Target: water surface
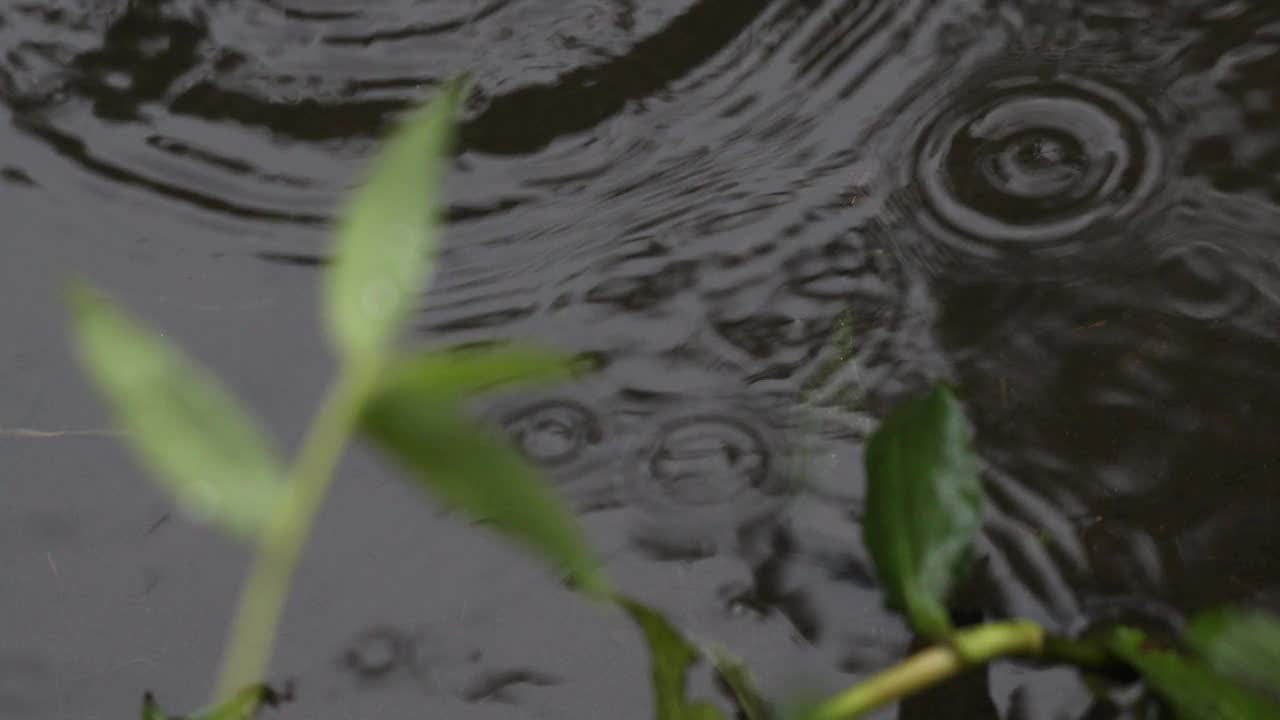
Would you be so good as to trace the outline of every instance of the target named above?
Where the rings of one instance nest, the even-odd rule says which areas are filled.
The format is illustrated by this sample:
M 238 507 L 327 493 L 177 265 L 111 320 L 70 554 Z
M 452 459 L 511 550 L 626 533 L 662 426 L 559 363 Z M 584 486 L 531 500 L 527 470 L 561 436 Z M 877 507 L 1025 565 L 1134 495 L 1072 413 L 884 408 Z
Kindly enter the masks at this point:
M 765 688 L 841 688 L 907 652 L 913 638 L 882 605 L 860 538 L 863 442 L 892 404 L 942 378 L 960 386 L 975 421 L 990 499 L 980 572 L 961 603 L 971 617 L 1025 615 L 1067 632 L 1120 616 L 1171 623 L 1208 604 L 1235 603 L 1280 609 L 1280 487 L 1271 476 L 1280 458 L 1280 172 L 1280 8 L 1270 2 L 951 0 L 491 0 L 485 1 L 45 0 L 0 8 L 0 289 L 0 715 L 34 719 L 132 717 L 145 688 L 177 710 L 205 701 L 247 555 L 175 513 L 120 449 L 66 350 L 58 287 L 77 272 L 101 284 L 221 374 L 292 448 L 332 368 L 313 308 L 331 214 L 399 113 L 458 71 L 473 75 L 450 182 L 447 245 L 413 327 L 417 340 L 444 345 L 526 337 L 604 359 L 602 372 L 571 387 L 491 399 L 477 409 L 540 464 L 581 517 L 616 580 L 703 639 L 722 643 L 750 661 Z M 360 449 L 345 464 L 293 593 L 273 677 L 296 679 L 299 698 L 281 717 L 642 718 L 650 713 L 639 639 L 620 616 L 589 607 L 506 544 L 441 514 Z M 900 708 L 899 717 L 1049 719 L 1124 717 L 1068 673 L 1001 665 Z

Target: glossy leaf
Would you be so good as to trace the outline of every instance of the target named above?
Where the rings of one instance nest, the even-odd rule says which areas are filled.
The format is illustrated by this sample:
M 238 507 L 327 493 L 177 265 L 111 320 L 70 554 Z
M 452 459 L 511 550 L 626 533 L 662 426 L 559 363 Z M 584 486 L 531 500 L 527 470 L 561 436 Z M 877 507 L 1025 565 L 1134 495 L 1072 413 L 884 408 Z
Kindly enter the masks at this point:
M 891 607 L 904 611 L 916 631 L 927 637 L 941 637 L 951 630 L 946 607 L 948 596 L 970 566 L 981 519 L 981 487 L 972 444 L 972 432 L 959 402 L 945 386 L 939 385 L 926 395 L 908 400 L 889 415 L 872 437 L 866 450 L 867 490 L 863 533 Z
M 517 540 L 567 574 L 577 588 L 595 597 L 608 596 L 609 586 L 574 518 L 519 452 L 465 418 L 464 412 L 452 403 L 442 401 L 430 381 L 411 377 L 382 385 L 366 407 L 361 422 L 362 433 L 411 472 L 420 484 L 439 500 L 475 520 L 480 521 Z
M 594 365 L 583 359 L 529 346 L 502 345 L 480 348 L 423 352 L 394 361 L 387 374 L 389 384 L 413 384 L 455 401 L 479 393 L 518 384 L 548 383 L 572 378 L 592 369 Z
M 1200 614 L 1191 620 L 1186 630 L 1187 641 L 1207 664 L 1221 675 L 1261 691 L 1280 696 L 1280 619 L 1266 613 L 1224 610 Z
M 654 692 L 655 720 L 714 720 L 723 716 L 718 709 L 704 702 L 690 703 L 687 698 L 687 673 L 698 661 L 699 653 L 662 614 L 643 604 L 627 598 L 618 598 L 618 602 L 641 631 L 649 651 L 651 683 Z
M 441 214 L 440 187 L 445 173 L 454 133 L 454 115 L 463 96 L 465 80 L 459 79 L 444 84 L 433 100 L 410 117 L 384 144 L 366 181 L 355 192 L 338 224 L 334 258 L 327 274 L 327 329 L 341 353 L 349 359 L 378 358 L 394 339 L 417 294 L 423 290 L 437 249 Z
M 190 361 L 180 350 L 86 286 L 74 286 L 69 295 L 74 343 L 86 372 L 107 402 L 128 444 L 162 487 L 171 493 L 182 508 L 241 538 L 250 538 L 269 514 L 282 489 L 283 472 L 265 434 L 214 377 Z
M 1109 649 L 1139 672 L 1150 689 L 1166 700 L 1179 720 L 1273 720 L 1280 717 L 1280 706 L 1235 684 L 1205 664 L 1156 645 L 1137 629 L 1121 628 L 1113 631 L 1108 643 Z

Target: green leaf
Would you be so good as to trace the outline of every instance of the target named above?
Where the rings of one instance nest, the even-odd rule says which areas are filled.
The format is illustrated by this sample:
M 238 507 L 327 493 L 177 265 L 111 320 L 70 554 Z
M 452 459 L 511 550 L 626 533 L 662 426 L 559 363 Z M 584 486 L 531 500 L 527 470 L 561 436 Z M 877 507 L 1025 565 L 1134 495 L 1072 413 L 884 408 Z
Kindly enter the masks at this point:
M 778 704 L 776 717 L 782 720 L 823 720 L 828 698 L 827 693 L 819 691 L 811 687 L 801 686 L 794 687 L 786 693 Z
M 423 352 L 394 361 L 387 374 L 389 384 L 412 384 L 431 389 L 441 397 L 456 401 L 478 393 L 516 384 L 559 381 L 575 377 L 594 368 L 593 364 L 581 358 L 529 346 L 499 345 L 479 348 Z
M 260 710 L 265 706 L 276 707 L 281 699 L 268 685 L 260 684 L 245 688 L 225 701 L 197 712 L 190 720 L 252 720 L 258 717 Z
M 1268 614 L 1256 611 L 1220 610 L 1200 614 L 1191 620 L 1186 630 L 1186 640 L 1207 664 L 1220 674 L 1259 691 L 1274 694 L 1280 693 L 1280 619 Z
M 697 701 L 688 706 L 685 717 L 689 720 L 726 720 L 724 713 L 716 706 L 708 702 L 702 701 Z
M 289 697 L 288 691 L 282 696 L 264 683 L 245 688 L 225 701 L 208 707 L 188 716 L 175 717 L 174 720 L 255 720 L 263 707 L 277 707 L 281 702 Z M 162 710 L 151 693 L 147 693 L 144 697 L 142 713 L 142 720 L 169 720 L 169 716 Z
M 938 385 L 926 395 L 908 400 L 890 414 L 874 434 L 865 452 L 868 483 L 863 533 L 891 607 L 904 611 L 915 630 L 926 637 L 939 638 L 949 633 L 951 627 L 946 607 L 948 596 L 969 568 L 981 520 L 981 486 L 972 445 L 972 432 L 959 402 L 945 385 Z
M 338 224 L 334 261 L 327 274 L 327 326 L 333 342 L 349 361 L 381 358 L 410 311 L 414 297 L 424 288 L 437 247 L 441 212 L 440 190 L 454 134 L 454 115 L 464 93 L 465 80 L 461 78 L 446 83 L 431 102 L 416 112 L 385 142 L 366 182 L 356 190 Z
M 192 363 L 180 350 L 85 285 L 73 285 L 67 297 L 72 319 L 74 344 L 88 376 L 106 400 L 127 443 L 159 483 L 174 496 L 182 508 L 243 539 L 251 538 L 271 511 L 282 490 L 283 472 L 265 434 L 212 375 Z
M 687 674 L 697 661 L 700 654 L 661 613 L 643 604 L 625 597 L 618 597 L 617 601 L 641 631 L 649 650 L 651 681 L 654 692 L 655 720 L 704 720 L 721 716 L 717 709 L 705 703 L 690 704 L 687 698 Z
M 768 705 L 757 689 L 746 666 L 737 659 L 723 652 L 716 652 L 714 656 L 715 667 L 721 680 L 733 696 L 736 703 L 746 720 L 766 720 L 769 716 Z
M 1205 664 L 1154 644 L 1139 629 L 1119 628 L 1113 631 L 1108 643 L 1109 650 L 1138 670 L 1150 688 L 1168 702 L 1179 720 L 1273 720 L 1280 716 L 1280 707 L 1236 685 Z
M 168 720 L 168 717 L 160 707 L 152 694 L 149 692 L 144 695 L 141 713 L 142 720 Z
M 383 384 L 367 405 L 361 420 L 361 432 L 412 472 L 421 485 L 438 499 L 478 521 L 486 522 L 550 561 L 569 576 L 576 588 L 594 597 L 607 597 L 611 590 L 572 515 L 519 453 L 478 425 L 470 422 L 455 404 L 442 401 L 429 379 L 405 376 L 401 382 Z

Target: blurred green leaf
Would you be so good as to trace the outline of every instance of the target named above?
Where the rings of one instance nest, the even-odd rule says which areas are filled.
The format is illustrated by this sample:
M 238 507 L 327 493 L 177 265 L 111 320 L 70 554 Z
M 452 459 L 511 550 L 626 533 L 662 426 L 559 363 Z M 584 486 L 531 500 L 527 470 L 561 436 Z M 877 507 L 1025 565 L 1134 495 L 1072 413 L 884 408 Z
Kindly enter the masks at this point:
M 708 702 L 702 701 L 697 701 L 688 706 L 686 714 L 687 720 L 726 720 L 724 713 L 716 706 Z
M 251 538 L 272 509 L 281 492 L 283 472 L 265 434 L 214 377 L 191 362 L 180 350 L 87 286 L 73 285 L 67 301 L 72 317 L 74 343 L 87 374 L 107 402 L 130 447 L 162 487 L 169 491 L 184 509 L 243 539 Z
M 393 340 L 416 295 L 424 289 L 437 248 L 442 205 L 440 188 L 447 166 L 454 133 L 454 115 L 464 93 L 465 79 L 459 78 L 444 84 L 433 100 L 406 120 L 383 145 L 366 181 L 354 193 L 338 224 L 334 260 L 327 273 L 327 329 L 340 352 L 349 359 L 379 358 Z
M 143 720 L 168 720 L 168 717 L 160 707 L 152 694 L 148 692 L 144 696 L 141 714 Z
M 1220 674 L 1246 686 L 1274 695 L 1280 694 L 1280 618 L 1258 611 L 1220 610 L 1200 614 L 1193 618 L 1186 629 L 1186 640 L 1207 664 Z
M 904 611 L 915 630 L 926 637 L 940 638 L 951 630 L 946 606 L 947 598 L 969 567 L 980 525 L 982 491 L 972 444 L 972 432 L 959 402 L 945 385 L 938 385 L 928 394 L 906 401 L 889 415 L 874 434 L 865 452 L 868 483 L 863 533 L 891 607 Z
M 1108 645 L 1109 649 L 1140 673 L 1150 689 L 1166 700 L 1179 720 L 1273 720 L 1280 717 L 1280 707 L 1238 686 L 1203 663 L 1158 646 L 1139 630 L 1128 628 L 1118 628 L 1112 632 Z
M 687 698 L 687 674 L 697 661 L 700 654 L 661 613 L 643 604 L 625 597 L 620 597 L 616 600 L 641 631 L 649 650 L 651 680 L 654 693 L 655 720 L 712 720 L 723 716 L 718 709 L 706 703 L 690 703 Z
M 263 707 L 276 707 L 289 695 L 281 696 L 267 685 L 259 684 L 245 688 L 224 702 L 218 703 L 186 716 L 169 716 L 160 707 L 150 692 L 144 696 L 142 720 L 220 720 L 253 720 L 258 717 Z
M 582 358 L 528 346 L 505 344 L 480 348 L 420 352 L 395 361 L 386 374 L 390 385 L 412 384 L 430 388 L 442 398 L 457 401 L 475 394 L 517 384 L 552 382 L 572 378 L 594 368 L 593 364 Z
M 778 702 L 775 716 L 781 720 L 820 720 L 828 699 L 828 693 L 819 691 L 812 687 L 798 685 L 787 691 L 783 698 Z
M 568 574 L 576 588 L 594 597 L 606 597 L 611 590 L 575 519 L 518 452 L 467 419 L 455 404 L 442 401 L 429 379 L 403 375 L 400 382 L 384 383 L 366 406 L 361 422 L 362 433 L 413 473 L 422 486 L 441 501 L 476 520 L 483 521 L 519 541 Z
M 714 656 L 715 667 L 721 680 L 732 694 L 737 705 L 746 720 L 766 720 L 769 716 L 768 705 L 756 688 L 748 669 L 741 661 L 723 652 L 716 652 Z

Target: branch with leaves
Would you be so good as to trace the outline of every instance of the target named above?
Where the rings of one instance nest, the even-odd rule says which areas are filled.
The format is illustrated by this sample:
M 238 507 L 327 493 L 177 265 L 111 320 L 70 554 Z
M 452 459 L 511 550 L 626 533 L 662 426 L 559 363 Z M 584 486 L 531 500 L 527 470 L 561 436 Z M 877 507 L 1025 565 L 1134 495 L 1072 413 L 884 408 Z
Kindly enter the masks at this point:
M 344 450 L 356 433 L 390 456 L 433 498 L 517 541 L 568 578 L 574 588 L 596 601 L 614 604 L 636 625 L 649 650 L 656 720 L 723 720 L 718 706 L 686 696 L 687 672 L 708 655 L 737 709 L 746 719 L 844 720 L 855 718 L 984 664 L 1011 657 L 1074 665 L 1086 672 L 1120 667 L 1138 673 L 1176 720 L 1273 720 L 1280 717 L 1280 621 L 1261 613 L 1218 611 L 1193 618 L 1178 647 L 1161 646 L 1135 628 L 1118 627 L 1087 639 L 1058 637 L 1031 621 L 1013 620 L 954 628 L 948 608 L 951 593 L 968 571 L 980 527 L 982 492 L 970 424 L 953 393 L 943 385 L 898 407 L 880 426 L 866 449 L 868 488 L 864 534 L 888 603 L 933 645 L 834 697 L 780 711 L 757 691 L 745 667 L 723 652 L 706 653 L 686 640 L 659 612 L 615 592 L 572 516 L 541 477 L 516 451 L 466 415 L 463 402 L 474 395 L 518 383 L 558 381 L 591 370 L 571 357 L 535 348 L 503 345 L 471 350 L 397 351 L 396 340 L 434 265 L 440 232 L 440 195 L 464 81 L 449 82 L 387 141 L 367 181 L 358 189 L 337 227 L 334 255 L 324 277 L 324 327 L 342 362 L 293 462 L 286 466 L 267 434 L 211 374 L 88 285 L 76 284 L 68 294 L 76 347 L 89 376 L 111 409 L 119 434 L 158 483 L 190 514 L 255 547 L 213 703 L 189 720 L 248 720 L 284 698 L 264 684 L 294 570 Z M 167 716 L 148 693 L 142 707 L 143 720 L 165 720 Z

